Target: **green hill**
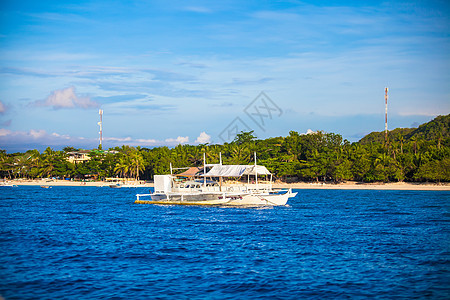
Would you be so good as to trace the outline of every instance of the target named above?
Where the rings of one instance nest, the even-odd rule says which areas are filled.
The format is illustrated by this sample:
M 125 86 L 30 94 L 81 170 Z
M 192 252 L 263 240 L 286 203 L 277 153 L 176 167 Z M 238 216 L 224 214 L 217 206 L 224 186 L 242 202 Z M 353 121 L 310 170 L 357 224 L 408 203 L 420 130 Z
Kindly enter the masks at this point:
M 416 139 L 417 140 L 434 140 L 439 139 L 446 140 L 450 138 L 450 114 L 445 116 L 439 116 L 427 123 L 422 124 L 417 128 L 398 128 L 387 132 L 389 141 L 400 141 L 401 139 L 405 142 Z M 385 137 L 385 132 L 384 131 L 380 132 L 373 132 L 363 137 L 359 142 L 359 143 L 364 145 L 372 143 L 384 143 Z

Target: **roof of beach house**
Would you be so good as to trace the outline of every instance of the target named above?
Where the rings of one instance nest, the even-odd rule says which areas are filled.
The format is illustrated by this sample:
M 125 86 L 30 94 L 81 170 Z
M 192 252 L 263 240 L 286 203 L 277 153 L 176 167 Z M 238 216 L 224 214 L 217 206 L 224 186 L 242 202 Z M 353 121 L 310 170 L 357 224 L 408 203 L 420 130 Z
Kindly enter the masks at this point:
M 202 168 L 196 167 L 192 167 L 187 170 L 179 174 L 175 174 L 175 176 L 184 177 L 193 177 L 200 174 L 197 173 L 200 173 L 202 170 Z

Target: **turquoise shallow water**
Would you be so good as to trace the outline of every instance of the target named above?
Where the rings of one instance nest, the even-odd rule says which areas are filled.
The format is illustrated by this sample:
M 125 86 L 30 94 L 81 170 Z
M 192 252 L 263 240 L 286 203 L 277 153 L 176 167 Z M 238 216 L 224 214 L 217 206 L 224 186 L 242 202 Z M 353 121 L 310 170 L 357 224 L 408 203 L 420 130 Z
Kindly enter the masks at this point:
M 144 189 L 119 189 L 88 187 L 54 187 L 48 190 L 36 186 L 0 189 L 0 295 L 6 299 L 149 299 L 238 299 L 361 298 L 404 299 L 419 298 L 450 299 L 450 192 L 298 190 L 299 195 L 288 202 L 290 206 L 258 209 L 207 207 L 135 205 L 135 193 L 144 193 Z

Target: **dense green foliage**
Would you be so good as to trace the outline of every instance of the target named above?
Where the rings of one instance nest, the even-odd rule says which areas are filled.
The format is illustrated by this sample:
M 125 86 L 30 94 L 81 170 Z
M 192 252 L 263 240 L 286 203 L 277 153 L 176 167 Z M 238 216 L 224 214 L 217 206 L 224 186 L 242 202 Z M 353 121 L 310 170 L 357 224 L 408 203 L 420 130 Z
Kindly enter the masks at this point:
M 449 127 L 450 115 L 438 117 L 416 129 L 398 129 L 390 131 L 388 142 L 384 142 L 384 133 L 371 133 L 356 143 L 350 143 L 337 134 L 320 132 L 305 135 L 291 131 L 287 137 L 279 137 L 257 140 L 252 132 L 241 132 L 233 142 L 222 145 L 179 145 L 173 148 L 159 147 L 153 149 L 125 146 L 115 148 L 110 151 L 94 150 L 89 153 L 90 160 L 71 164 L 67 159 L 68 153 L 77 150 L 69 146 L 60 151 L 55 151 L 48 147 L 42 154 L 35 150 L 30 150 L 24 153 L 7 154 L 4 150 L 0 152 L 0 175 L 6 178 L 38 178 L 51 177 L 84 179 L 89 178 L 99 179 L 109 177 L 128 177 L 144 179 L 152 179 L 154 174 L 164 174 L 169 172 L 170 162 L 174 167 L 201 166 L 203 162 L 203 153 L 207 153 L 207 163 L 218 163 L 221 152 L 223 164 L 252 164 L 254 150 L 258 155 L 258 163 L 264 165 L 278 178 L 286 181 L 293 180 L 316 181 L 332 181 L 337 182 L 351 180 L 367 182 L 414 181 L 450 182 L 450 146 Z
M 417 128 L 398 128 L 388 132 L 388 141 L 398 142 L 417 139 L 418 140 L 436 140 L 443 139 L 449 136 L 450 124 L 450 114 L 445 116 L 439 116 L 430 122 L 421 125 Z M 381 132 L 373 132 L 367 135 L 358 142 L 362 144 L 377 143 L 385 143 L 385 132 L 383 131 Z

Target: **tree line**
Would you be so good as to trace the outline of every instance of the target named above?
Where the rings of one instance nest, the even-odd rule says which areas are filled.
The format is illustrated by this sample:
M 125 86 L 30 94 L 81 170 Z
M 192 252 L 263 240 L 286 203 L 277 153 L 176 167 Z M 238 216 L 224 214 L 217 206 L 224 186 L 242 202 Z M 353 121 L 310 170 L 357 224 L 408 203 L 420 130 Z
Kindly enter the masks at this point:
M 207 163 L 218 163 L 221 155 L 223 164 L 252 164 L 254 151 L 258 156 L 258 163 L 265 166 L 281 181 L 325 181 L 340 182 L 348 180 L 366 182 L 450 182 L 450 147 L 449 128 L 450 114 L 436 119 L 415 129 L 397 129 L 390 132 L 386 141 L 383 132 L 369 134 L 358 142 L 351 143 L 343 139 L 341 135 L 321 131 L 309 134 L 300 134 L 292 130 L 287 137 L 277 137 L 259 140 L 253 135 L 253 131 L 239 133 L 233 142 L 220 145 L 179 145 L 173 148 L 165 147 L 146 148 L 125 146 L 108 149 L 113 151 L 92 150 L 89 154 L 91 160 L 75 163 L 67 161 L 68 153 L 79 150 L 68 146 L 61 151 L 55 151 L 49 147 L 41 153 L 35 149 L 22 153 L 7 154 L 4 150 L 0 150 L 0 175 L 4 178 L 12 179 L 17 178 L 29 179 L 50 177 L 84 179 L 88 178 L 101 179 L 110 177 L 131 178 L 146 180 L 151 180 L 155 174 L 166 174 L 170 172 L 170 162 L 174 168 L 203 165 L 203 152 L 207 157 Z

